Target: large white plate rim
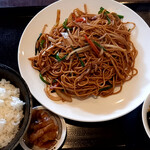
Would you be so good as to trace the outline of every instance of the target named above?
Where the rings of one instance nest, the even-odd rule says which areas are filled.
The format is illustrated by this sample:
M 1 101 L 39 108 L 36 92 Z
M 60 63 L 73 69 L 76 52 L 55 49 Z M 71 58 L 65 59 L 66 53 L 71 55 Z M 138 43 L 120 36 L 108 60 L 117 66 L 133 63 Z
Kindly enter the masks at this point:
M 34 79 L 37 75 L 37 72 L 31 68 L 30 64 L 28 60 L 23 60 L 23 58 L 27 55 L 25 49 L 26 48 L 22 49 L 23 41 L 25 38 L 23 37 L 30 35 L 29 30 L 32 31 L 30 28 L 32 27 L 32 23 L 36 21 L 39 23 L 38 16 L 45 13 L 48 9 L 52 8 L 54 9 L 57 4 L 59 7 L 63 5 L 63 3 L 68 3 L 68 5 L 71 3 L 75 4 L 73 8 L 76 8 L 77 3 L 82 5 L 80 8 L 83 8 L 83 4 L 85 3 L 89 4 L 88 7 L 89 8 L 93 6 L 91 1 L 85 0 L 81 2 L 82 1 L 76 1 L 76 3 L 72 0 L 62 0 L 57 2 L 56 2 L 40 11 L 30 22 L 25 29 L 23 33 L 19 44 L 18 53 L 18 61 L 20 73 L 27 83 L 31 92 L 36 99 L 43 105 L 52 111 L 59 115 L 69 119 L 80 121 L 91 122 L 104 121 L 114 119 L 124 115 L 128 113 L 140 105 L 144 100 L 148 94 L 149 92 L 148 90 L 150 86 L 148 83 L 149 79 L 150 80 L 148 75 L 149 73 L 150 72 L 146 70 L 150 69 L 147 65 L 145 69 L 142 65 L 146 63 L 148 63 L 148 56 L 150 55 L 145 55 L 146 59 L 143 60 L 143 64 L 139 66 L 141 67 L 140 68 L 143 72 L 143 67 L 146 73 L 144 78 L 145 84 L 144 82 L 145 86 L 144 89 L 140 89 L 141 92 L 139 96 L 140 98 L 136 97 L 136 101 L 131 101 L 127 103 L 127 101 L 122 97 L 118 100 L 117 95 L 111 96 L 108 98 L 102 99 L 106 102 L 105 103 L 100 99 L 98 103 L 95 99 L 91 101 L 90 99 L 81 102 L 75 101 L 74 100 L 72 104 L 64 103 L 60 102 L 56 103 L 52 101 L 48 101 L 46 95 L 42 95 L 42 97 L 38 94 L 44 89 L 35 89 L 33 83 Z M 110 10 L 113 10 L 118 7 L 117 12 L 120 12 L 122 9 L 130 12 L 134 17 L 132 17 L 132 21 L 140 23 L 139 27 L 141 25 L 146 29 L 142 31 L 142 33 L 148 37 L 148 33 L 150 33 L 147 29 L 149 28 L 147 24 L 143 21 L 143 19 L 130 9 L 123 5 L 117 2 L 109 0 L 104 1 L 96 0 L 93 2 L 103 4 L 100 6 L 102 6 Z M 125 84 L 122 93 L 123 96 L 126 96 L 125 90 L 127 86 L 131 84 L 135 84 L 141 74 L 140 75 L 133 78 L 130 82 Z M 138 45 L 141 49 L 145 49 L 146 47 L 150 47 L 150 43 L 142 41 L 143 42 L 142 46 L 137 43 L 142 39 L 137 35 L 139 39 L 136 41 L 136 45 Z M 27 69 L 31 72 L 34 77 L 30 76 L 30 74 L 25 73 L 25 69 L 24 67 L 28 67 L 27 66 L 30 68 L 26 68 Z M 44 85 L 40 80 L 39 78 L 36 78 L 37 81 L 39 81 L 39 85 L 40 87 L 44 87 Z M 46 22 L 37 27 L 40 31 Z M 38 36 L 39 32 L 33 35 L 34 41 Z M 34 45 L 35 44 L 31 45 L 30 49 L 34 49 Z M 140 30 L 136 33 L 135 31 L 135 34 L 141 34 Z M 139 60 L 143 57 L 138 55 L 138 60 Z M 99 110 L 97 109 L 101 109 L 101 113 L 97 111 Z M 129 13 L 125 13 L 125 18 L 126 16 Z M 137 87 L 130 87 L 130 89 L 135 88 Z M 92 109 L 93 105 L 95 107 L 94 110 Z M 91 110 L 93 112 L 92 113 L 87 111 Z M 55 17 L 51 18 L 55 21 Z M 113 109 L 117 106 L 118 104 L 117 109 Z M 66 18 L 70 12 L 65 16 Z M 131 97 L 130 96 L 129 100 L 133 98 Z M 62 14 L 64 13 L 62 9 Z M 34 31 L 35 29 L 36 31 L 36 25 L 35 27 Z M 140 54 L 144 55 L 142 52 Z M 107 106 L 109 106 L 109 110 L 108 108 Z M 98 11 L 98 9 L 95 10 Z M 138 22 L 137 20 L 138 17 Z M 106 107 L 107 109 L 104 108 Z

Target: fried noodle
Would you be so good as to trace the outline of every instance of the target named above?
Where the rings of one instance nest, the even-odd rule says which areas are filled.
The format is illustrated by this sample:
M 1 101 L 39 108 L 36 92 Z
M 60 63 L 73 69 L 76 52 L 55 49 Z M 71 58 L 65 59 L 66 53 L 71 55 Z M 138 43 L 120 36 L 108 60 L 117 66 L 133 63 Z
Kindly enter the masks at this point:
M 60 10 L 57 11 L 56 23 L 53 27 L 49 33 L 45 33 L 46 24 L 41 34 L 36 43 L 36 50 L 38 53 L 33 57 L 28 58 L 31 62 L 33 68 L 39 71 L 44 81 L 46 81 L 45 91 L 48 97 L 53 100 L 72 101 L 72 97 L 77 97 L 81 99 L 84 99 L 90 96 L 101 96 L 103 97 L 119 93 L 122 89 L 123 84 L 127 81 L 131 80 L 139 71 L 135 68 L 135 59 L 137 55 L 137 51 L 132 42 L 130 38 L 132 30 L 137 26 L 132 22 L 123 22 L 115 12 L 110 13 L 105 9 L 98 14 L 91 14 L 87 12 L 87 7 L 88 6 L 84 5 L 84 11 L 79 10 L 78 8 L 74 9 L 67 19 L 65 20 L 63 24 L 60 24 Z M 52 91 L 55 91 L 58 96 L 53 96 Z

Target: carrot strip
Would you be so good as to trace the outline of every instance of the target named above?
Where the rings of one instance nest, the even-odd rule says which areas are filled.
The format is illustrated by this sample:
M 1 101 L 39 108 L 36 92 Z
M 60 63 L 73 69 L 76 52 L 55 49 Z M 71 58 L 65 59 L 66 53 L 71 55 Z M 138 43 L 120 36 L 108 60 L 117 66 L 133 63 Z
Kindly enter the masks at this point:
M 86 34 L 85 37 L 85 38 L 94 51 L 99 57 L 99 51 L 95 45 L 87 36 Z
M 77 22 L 86 22 L 86 19 L 83 17 L 79 17 L 74 20 Z
M 58 81 L 57 83 L 56 83 L 52 86 L 49 88 L 52 90 L 59 86 L 60 85 Z

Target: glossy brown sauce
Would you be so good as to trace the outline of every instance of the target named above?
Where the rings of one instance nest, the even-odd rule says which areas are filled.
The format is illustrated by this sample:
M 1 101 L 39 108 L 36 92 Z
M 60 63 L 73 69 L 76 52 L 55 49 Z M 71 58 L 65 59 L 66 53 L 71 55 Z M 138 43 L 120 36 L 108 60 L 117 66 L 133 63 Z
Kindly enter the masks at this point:
M 28 132 L 27 133 L 27 137 L 28 135 L 30 145 L 40 147 L 38 148 L 43 148 L 47 149 L 52 147 L 56 144 L 57 140 L 58 131 L 58 127 L 55 123 L 54 121 L 46 110 L 40 109 L 42 110 L 33 110 L 32 115 L 31 122 L 29 126 Z

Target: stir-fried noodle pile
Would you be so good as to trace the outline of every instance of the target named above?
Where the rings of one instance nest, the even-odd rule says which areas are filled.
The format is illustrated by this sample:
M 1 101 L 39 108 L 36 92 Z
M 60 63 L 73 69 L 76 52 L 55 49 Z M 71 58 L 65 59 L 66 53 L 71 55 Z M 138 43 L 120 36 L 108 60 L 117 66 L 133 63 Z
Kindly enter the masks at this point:
M 130 39 L 131 31 L 135 28 L 135 24 L 131 22 L 122 22 L 123 16 L 117 14 L 113 12 L 111 13 L 101 7 L 98 14 L 89 14 L 87 11 L 87 7 L 88 6 L 84 5 L 84 12 L 78 9 L 74 9 L 67 19 L 61 24 L 59 23 L 60 17 L 60 10 L 57 11 L 56 23 L 49 33 L 45 33 L 46 24 L 36 43 L 36 55 L 28 59 L 32 62 L 33 68 L 39 71 L 41 80 L 46 83 L 45 91 L 48 97 L 53 100 L 72 101 L 72 97 L 77 97 L 82 99 L 91 96 L 97 97 L 98 96 L 107 96 L 118 93 L 122 90 L 123 83 L 129 80 L 138 73 L 137 69 L 134 67 L 135 63 L 135 59 L 137 55 L 137 51 L 134 46 L 134 45 Z M 55 96 L 51 93 L 55 91 L 58 96 Z M 130 28 L 126 27 L 130 25 Z

